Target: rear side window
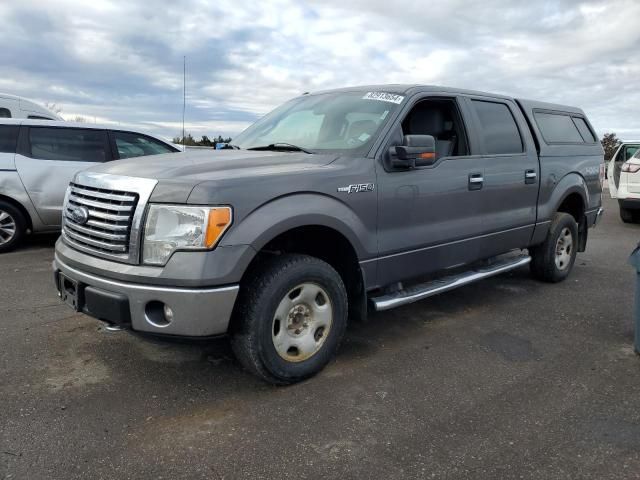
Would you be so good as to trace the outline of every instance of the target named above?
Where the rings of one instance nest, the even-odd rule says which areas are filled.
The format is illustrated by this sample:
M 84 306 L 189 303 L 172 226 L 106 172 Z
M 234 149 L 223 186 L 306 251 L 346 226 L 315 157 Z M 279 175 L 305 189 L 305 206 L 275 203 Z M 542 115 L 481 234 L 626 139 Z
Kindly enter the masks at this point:
M 628 160 L 634 156 L 640 151 L 640 147 L 636 145 L 631 145 L 633 146 L 626 146 L 624 149 L 624 161 Z
M 475 100 L 471 100 L 481 124 L 481 131 L 484 141 L 485 148 L 487 154 L 514 154 L 523 152 L 523 144 L 521 136 L 515 120 L 508 106 L 502 103 Z
M 39 159 L 67 161 L 90 162 L 104 162 L 107 156 L 105 147 L 106 143 L 105 132 L 100 130 L 61 128 L 51 128 L 31 127 L 29 136 L 31 151 L 31 157 Z
M 12 116 L 10 110 L 6 108 L 0 108 L 0 118 L 11 118 Z
M 558 114 L 543 112 L 534 112 L 535 120 L 546 143 L 585 143 L 576 125 L 570 116 L 565 114 Z
M 42 116 L 34 115 L 30 115 L 29 114 L 28 119 L 46 120 L 52 120 L 51 118 Z
M 0 126 L 0 153 L 15 153 L 16 149 L 19 127 L 17 126 Z
M 135 157 L 171 153 L 177 151 L 162 142 L 144 135 L 126 132 L 115 131 L 113 134 L 120 159 L 132 158 Z
M 584 119 L 580 117 L 572 117 L 573 121 L 578 129 L 582 137 L 586 143 L 595 143 L 596 139 L 594 135 Z

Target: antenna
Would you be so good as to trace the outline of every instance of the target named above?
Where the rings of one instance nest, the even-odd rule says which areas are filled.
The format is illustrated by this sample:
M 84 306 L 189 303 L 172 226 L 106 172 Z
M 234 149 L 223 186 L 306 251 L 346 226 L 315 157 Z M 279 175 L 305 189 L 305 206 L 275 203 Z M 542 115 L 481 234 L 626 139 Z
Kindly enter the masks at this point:
M 186 99 L 186 55 L 183 58 L 183 101 L 182 124 L 182 131 L 183 151 L 186 151 L 185 136 L 185 121 Z

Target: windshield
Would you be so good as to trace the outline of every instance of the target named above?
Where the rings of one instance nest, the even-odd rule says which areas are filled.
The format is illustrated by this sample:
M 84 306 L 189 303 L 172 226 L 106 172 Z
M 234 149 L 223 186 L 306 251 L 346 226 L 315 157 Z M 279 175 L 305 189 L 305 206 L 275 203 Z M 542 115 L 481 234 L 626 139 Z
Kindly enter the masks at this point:
M 341 92 L 313 95 L 306 95 L 292 100 L 279 107 L 255 123 L 234 139 L 234 144 L 243 149 L 262 147 L 274 144 L 288 144 L 313 152 L 334 151 L 359 153 L 369 148 L 383 126 L 402 102 L 405 96 L 388 93 L 359 91 L 361 92 Z

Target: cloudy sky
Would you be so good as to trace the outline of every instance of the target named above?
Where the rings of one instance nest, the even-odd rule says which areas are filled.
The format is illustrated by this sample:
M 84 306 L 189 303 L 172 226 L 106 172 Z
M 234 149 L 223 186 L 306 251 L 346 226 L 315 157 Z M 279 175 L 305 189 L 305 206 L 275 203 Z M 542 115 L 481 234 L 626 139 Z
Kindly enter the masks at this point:
M 640 137 L 640 0 L 595 1 L 439 0 L 330 0 L 308 1 L 272 0 L 262 2 L 207 0 L 0 0 L 0 66 L 0 91 L 60 105 L 66 119 L 80 115 L 92 120 L 132 126 L 168 137 L 180 134 L 182 113 L 182 57 L 187 56 L 187 130 L 195 135 L 233 135 L 280 103 L 303 92 L 335 87 L 372 83 L 423 83 L 468 88 L 580 106 L 586 111 L 599 133 L 614 131 L 622 138 Z

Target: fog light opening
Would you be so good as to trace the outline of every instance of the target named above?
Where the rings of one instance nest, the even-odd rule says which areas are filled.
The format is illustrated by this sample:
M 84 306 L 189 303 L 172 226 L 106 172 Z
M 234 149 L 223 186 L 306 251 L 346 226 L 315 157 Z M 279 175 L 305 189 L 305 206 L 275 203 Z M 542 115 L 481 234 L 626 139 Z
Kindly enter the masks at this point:
M 174 313 L 170 306 L 158 301 L 150 301 L 145 308 L 145 314 L 147 322 L 156 327 L 163 328 L 171 324 L 174 318 Z

